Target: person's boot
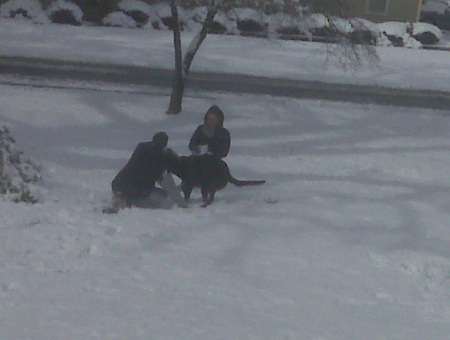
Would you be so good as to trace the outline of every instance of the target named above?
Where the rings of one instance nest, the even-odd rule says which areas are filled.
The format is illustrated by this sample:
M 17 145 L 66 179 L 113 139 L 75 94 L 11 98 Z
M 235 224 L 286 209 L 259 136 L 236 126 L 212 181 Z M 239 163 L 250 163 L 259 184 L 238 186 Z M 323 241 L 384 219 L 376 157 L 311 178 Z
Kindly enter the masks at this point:
M 115 193 L 113 197 L 113 207 L 117 208 L 118 210 L 126 208 L 130 206 L 127 199 L 120 193 L 122 192 L 117 192 L 119 193 Z
M 118 193 L 114 193 L 112 199 L 112 206 L 106 207 L 102 210 L 103 213 L 112 214 L 118 213 L 119 210 L 130 206 L 130 205 L 126 198 L 119 192 Z

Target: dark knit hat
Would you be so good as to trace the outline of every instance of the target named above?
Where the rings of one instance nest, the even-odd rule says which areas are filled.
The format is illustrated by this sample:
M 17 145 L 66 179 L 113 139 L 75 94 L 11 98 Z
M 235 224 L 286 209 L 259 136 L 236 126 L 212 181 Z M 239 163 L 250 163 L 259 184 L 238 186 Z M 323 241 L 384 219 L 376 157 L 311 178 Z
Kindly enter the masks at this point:
M 153 137 L 152 142 L 156 145 L 161 148 L 165 148 L 167 146 L 168 140 L 168 136 L 165 132 L 161 131 L 159 132 L 157 132 Z

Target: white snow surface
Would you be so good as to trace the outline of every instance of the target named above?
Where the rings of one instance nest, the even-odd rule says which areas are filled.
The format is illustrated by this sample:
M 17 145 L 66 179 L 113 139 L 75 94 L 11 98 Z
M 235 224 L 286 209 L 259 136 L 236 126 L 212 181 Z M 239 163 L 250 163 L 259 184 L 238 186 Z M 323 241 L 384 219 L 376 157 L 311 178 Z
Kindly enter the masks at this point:
M 98 339 L 221 340 L 323 339 L 332 340 L 388 339 L 443 340 L 450 334 L 450 179 L 450 110 L 432 110 L 273 97 L 193 91 L 187 88 L 183 114 L 166 116 L 169 89 L 65 82 L 61 88 L 0 85 L 0 124 L 7 126 L 26 155 L 43 166 L 46 191 L 42 202 L 34 205 L 16 204 L 0 199 L 0 340 Z M 217 193 L 215 202 L 209 208 L 200 208 L 200 193 L 195 191 L 188 209 L 174 208 L 167 210 L 126 209 L 115 215 L 103 215 L 100 208 L 109 203 L 111 179 L 125 163 L 138 142 L 150 139 L 154 132 L 164 130 L 170 135 L 169 146 L 181 154 L 188 154 L 187 141 L 209 106 L 214 103 L 223 108 L 232 138 L 231 152 L 226 159 L 235 177 L 268 180 L 264 186 L 236 188 L 231 184 Z M 246 38 L 208 36 L 195 64 L 197 69 L 295 78 L 449 90 L 449 61 L 446 53 L 380 47 L 381 65 L 348 75 L 334 65 L 324 68 L 321 44 L 280 42 Z M 0 21 L 0 54 L 170 67 L 171 36 L 166 32 L 84 27 L 39 26 L 5 20 Z
M 250 74 L 274 78 L 302 79 L 338 83 L 373 85 L 402 88 L 430 89 L 446 91 L 450 91 L 450 60 L 448 52 L 423 50 L 409 50 L 391 47 L 376 47 L 380 59 L 379 63 L 369 62 L 366 67 L 347 71 L 340 66 L 338 53 L 327 53 L 327 45 L 310 42 L 285 41 L 249 38 L 234 36 L 209 35 L 202 45 L 191 67 L 191 71 L 212 71 L 222 73 Z M 86 27 L 40 25 L 9 19 L 0 19 L 0 54 L 13 56 L 48 57 L 65 60 L 89 62 L 93 60 L 111 64 L 126 64 L 158 67 L 168 69 L 173 68 L 173 40 L 171 31 L 147 30 L 134 30 L 123 28 L 99 27 Z M 183 47 L 187 48 L 196 32 L 183 32 Z
M 0 5 L 0 17 L 10 18 L 11 12 L 15 12 L 19 9 L 25 9 L 28 15 L 33 22 L 45 24 L 50 22 L 45 13 L 42 7 L 40 2 L 37 0 L 10 0 Z
M 125 27 L 132 28 L 136 28 L 137 26 L 136 22 L 129 16 L 123 12 L 121 11 L 114 11 L 116 12 L 109 13 L 102 21 L 104 25 L 110 26 Z

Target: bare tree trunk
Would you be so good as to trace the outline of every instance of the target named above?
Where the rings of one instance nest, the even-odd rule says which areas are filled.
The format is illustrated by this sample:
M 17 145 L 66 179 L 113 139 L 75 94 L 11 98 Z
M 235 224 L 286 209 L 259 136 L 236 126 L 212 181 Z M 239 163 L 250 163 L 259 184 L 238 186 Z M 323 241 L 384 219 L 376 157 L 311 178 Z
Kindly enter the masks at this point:
M 169 107 L 166 113 L 169 114 L 177 114 L 181 112 L 182 108 L 182 101 L 184 90 L 184 81 L 182 63 L 182 58 L 181 37 L 177 4 L 177 0 L 172 0 L 170 5 L 172 14 L 173 24 L 173 34 L 175 57 L 175 69 L 174 74 L 172 91 L 170 100 Z
M 175 68 L 172 91 L 168 110 L 167 110 L 166 114 L 179 114 L 182 110 L 182 103 L 184 91 L 185 79 L 190 69 L 193 60 L 202 43 L 208 34 L 208 29 L 214 18 L 218 9 L 218 2 L 212 0 L 208 8 L 205 20 L 199 33 L 194 38 L 190 44 L 183 59 L 181 44 L 181 37 L 178 13 L 177 4 L 177 0 L 171 0 L 171 7 L 173 22 L 173 33 L 175 56 Z
M 190 69 L 193 59 L 201 45 L 208 33 L 208 29 L 214 18 L 217 12 L 217 6 L 209 6 L 206 17 L 201 29 L 197 36 L 193 39 L 185 55 L 183 65 L 184 74 L 187 75 Z

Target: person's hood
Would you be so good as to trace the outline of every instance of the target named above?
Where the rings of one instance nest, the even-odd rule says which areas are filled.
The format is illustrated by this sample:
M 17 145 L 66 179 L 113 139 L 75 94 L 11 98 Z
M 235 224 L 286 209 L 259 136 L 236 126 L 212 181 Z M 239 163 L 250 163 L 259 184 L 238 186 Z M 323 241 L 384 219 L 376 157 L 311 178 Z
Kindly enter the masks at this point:
M 219 117 L 219 126 L 222 127 L 224 122 L 224 114 L 222 110 L 216 105 L 212 105 L 207 111 L 204 117 L 204 122 L 206 122 L 206 118 L 209 114 L 213 114 Z

